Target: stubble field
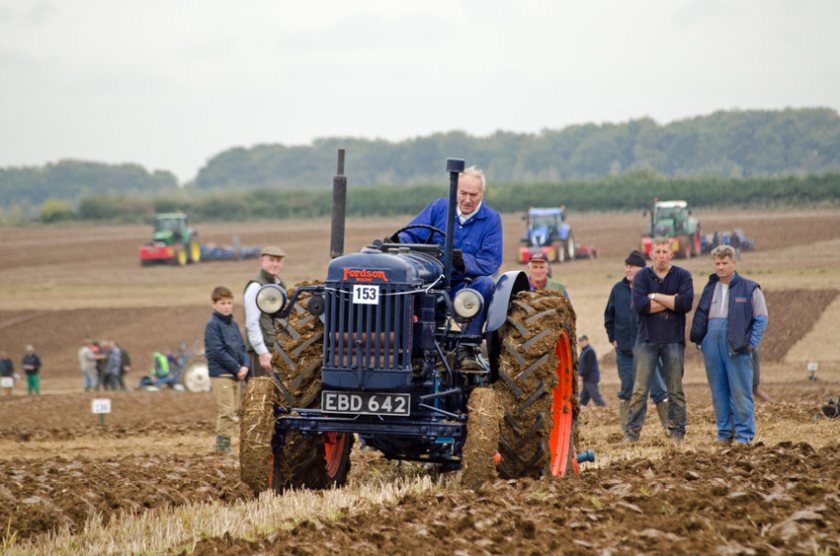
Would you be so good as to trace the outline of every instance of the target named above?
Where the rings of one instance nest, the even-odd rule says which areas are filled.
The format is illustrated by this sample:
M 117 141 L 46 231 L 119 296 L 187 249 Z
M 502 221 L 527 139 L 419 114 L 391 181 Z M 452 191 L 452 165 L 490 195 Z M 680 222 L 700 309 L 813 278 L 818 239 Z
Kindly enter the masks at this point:
M 211 395 L 167 391 L 111 393 L 114 410 L 102 426 L 90 412 L 91 394 L 83 393 L 75 354 L 83 337 L 114 338 L 131 352 L 134 363 L 130 386 L 148 369 L 153 350 L 199 344 L 209 309 L 209 290 L 222 283 L 238 294 L 256 269 L 256 261 L 207 263 L 180 268 L 138 266 L 136 249 L 150 233 L 144 226 L 92 226 L 0 228 L 0 347 L 19 361 L 24 343 L 33 343 L 44 361 L 42 397 L 29 399 L 19 383 L 12 399 L 0 399 L 0 513 L 4 548 L 14 553 L 79 552 L 266 553 L 382 552 L 491 553 L 782 552 L 827 553 L 840 551 L 840 421 L 816 418 L 821 405 L 840 390 L 840 209 L 696 212 L 706 231 L 740 228 L 757 241 L 757 250 L 743 255 L 738 270 L 762 283 L 772 315 L 763 348 L 762 385 L 774 401 L 757 405 L 758 440 L 753 447 L 720 451 L 714 444 L 713 415 L 701 359 L 691 345 L 687 350 L 688 436 L 682 448 L 672 448 L 651 416 L 638 445 L 622 445 L 617 426 L 617 377 L 603 329 L 603 310 L 611 285 L 622 277 L 623 257 L 636 245 L 645 221 L 638 213 L 572 214 L 570 218 L 579 242 L 598 246 L 600 258 L 555 265 L 555 275 L 568 286 L 578 317 L 578 331 L 589 335 L 602 361 L 602 388 L 607 408 L 583 407 L 581 449 L 594 449 L 598 460 L 567 480 L 498 481 L 478 491 L 460 489 L 454 477 L 436 477 L 420 467 L 387 462 L 368 452 L 354 452 L 350 484 L 339 491 L 320 493 L 295 492 L 255 499 L 238 480 L 237 460 L 212 455 L 214 405 Z M 282 273 L 287 283 L 322 277 L 328 259 L 329 223 L 325 220 L 198 225 L 201 240 L 229 243 L 235 234 L 243 244 L 279 244 L 289 255 Z M 404 219 L 348 220 L 346 250 L 352 251 L 400 226 Z M 505 270 L 517 268 L 515 253 L 523 226 L 518 214 L 505 215 Z M 703 257 L 679 263 L 693 272 L 698 294 L 712 265 Z M 807 381 L 806 362 L 819 362 L 818 381 Z

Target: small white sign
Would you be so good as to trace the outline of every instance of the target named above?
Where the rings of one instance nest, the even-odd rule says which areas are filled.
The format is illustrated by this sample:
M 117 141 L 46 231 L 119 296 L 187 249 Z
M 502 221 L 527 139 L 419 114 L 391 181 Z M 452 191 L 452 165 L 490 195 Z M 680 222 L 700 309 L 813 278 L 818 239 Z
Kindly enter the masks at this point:
M 105 399 L 93 399 L 91 403 L 92 413 L 97 414 L 107 414 L 111 413 L 111 399 L 103 398 Z
M 5 388 L 13 388 L 14 384 L 14 378 L 12 377 L 0 377 L 0 387 Z
M 376 285 L 363 285 L 357 284 L 353 286 L 353 304 L 362 304 L 379 305 L 379 294 L 380 288 Z
M 807 363 L 807 370 L 810 372 L 816 372 L 818 369 L 818 363 L 812 361 Z

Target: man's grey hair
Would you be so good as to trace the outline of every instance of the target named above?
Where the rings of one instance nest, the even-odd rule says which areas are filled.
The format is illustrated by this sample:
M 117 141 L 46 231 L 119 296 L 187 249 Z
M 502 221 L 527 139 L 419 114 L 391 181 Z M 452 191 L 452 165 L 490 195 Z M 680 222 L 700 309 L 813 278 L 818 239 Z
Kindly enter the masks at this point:
M 660 237 L 655 237 L 652 241 L 652 246 L 661 245 L 665 244 L 670 246 L 671 244 L 671 239 L 667 237 L 659 236 Z
M 486 193 L 486 179 L 483 170 L 474 165 L 465 169 L 462 173 L 462 175 L 468 175 L 476 177 L 480 180 L 481 185 L 482 189 L 482 193 Z
M 719 245 L 712 250 L 711 254 L 712 258 L 724 258 L 728 257 L 734 260 L 736 257 L 736 250 L 732 246 L 728 245 Z

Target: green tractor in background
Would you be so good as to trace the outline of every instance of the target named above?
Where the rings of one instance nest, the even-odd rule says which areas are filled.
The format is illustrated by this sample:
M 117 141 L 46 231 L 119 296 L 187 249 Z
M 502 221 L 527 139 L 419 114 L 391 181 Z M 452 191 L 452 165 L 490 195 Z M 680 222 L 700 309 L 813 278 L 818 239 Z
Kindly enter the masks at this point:
M 153 240 L 140 247 L 140 261 L 143 266 L 159 263 L 171 264 L 182 266 L 188 263 L 198 263 L 201 258 L 201 248 L 197 238 L 197 232 L 189 227 L 187 216 L 183 212 L 163 213 L 155 215 Z

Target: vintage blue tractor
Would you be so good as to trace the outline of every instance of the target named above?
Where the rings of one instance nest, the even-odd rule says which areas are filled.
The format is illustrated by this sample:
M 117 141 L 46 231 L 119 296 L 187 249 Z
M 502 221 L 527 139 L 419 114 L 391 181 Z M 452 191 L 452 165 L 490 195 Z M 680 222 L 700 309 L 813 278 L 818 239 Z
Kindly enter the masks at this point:
M 482 296 L 467 287 L 451 298 L 448 289 L 452 266 L 457 181 L 465 162 L 447 159 L 450 182 L 449 211 L 444 245 L 373 242 L 356 253 L 342 255 L 346 179 L 343 175 L 343 151 L 339 152 L 339 172 L 335 180 L 331 260 L 323 283 L 301 284 L 286 291 L 274 285 L 263 286 L 258 295 L 258 307 L 277 318 L 278 343 L 273 374 L 250 379 L 244 395 L 240 459 L 242 480 L 256 491 L 294 487 L 320 488 L 344 484 L 349 470 L 351 449 L 355 439 L 393 459 L 432 463 L 443 471 L 461 469 L 464 483 L 475 487 L 499 475 L 510 478 L 561 475 L 577 471 L 572 430 L 577 409 L 575 314 L 569 302 L 557 292 L 531 292 L 526 275 L 516 270 L 499 276 L 482 336 L 462 333 L 469 321 L 484 310 Z M 482 347 L 481 369 L 463 370 L 456 355 L 460 346 Z

